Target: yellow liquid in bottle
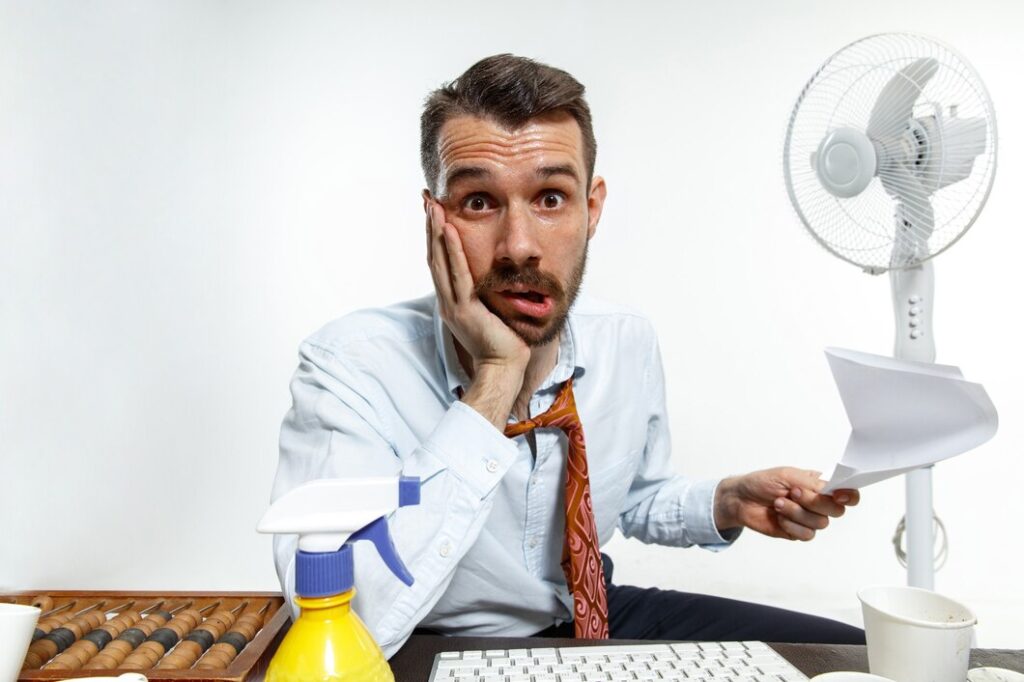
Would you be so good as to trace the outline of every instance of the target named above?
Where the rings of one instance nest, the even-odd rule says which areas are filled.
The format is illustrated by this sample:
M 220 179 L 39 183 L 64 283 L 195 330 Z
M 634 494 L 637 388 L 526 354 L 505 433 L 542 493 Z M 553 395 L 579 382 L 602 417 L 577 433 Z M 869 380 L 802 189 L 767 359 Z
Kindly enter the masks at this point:
M 301 608 L 300 616 L 292 625 L 271 661 L 266 674 L 266 682 L 314 682 L 343 680 L 347 682 L 394 682 L 394 676 L 381 650 L 350 605 L 356 589 L 337 595 L 320 598 L 297 597 L 296 602 Z

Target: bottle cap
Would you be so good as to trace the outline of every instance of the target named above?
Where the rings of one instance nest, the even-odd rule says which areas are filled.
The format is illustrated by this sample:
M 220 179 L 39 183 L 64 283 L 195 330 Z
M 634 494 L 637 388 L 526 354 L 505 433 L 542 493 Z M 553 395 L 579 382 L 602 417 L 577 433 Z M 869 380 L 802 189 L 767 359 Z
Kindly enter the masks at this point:
M 338 551 L 320 553 L 297 551 L 296 559 L 295 589 L 298 596 L 312 598 L 330 596 L 343 593 L 352 589 L 354 582 L 352 547 L 346 543 Z

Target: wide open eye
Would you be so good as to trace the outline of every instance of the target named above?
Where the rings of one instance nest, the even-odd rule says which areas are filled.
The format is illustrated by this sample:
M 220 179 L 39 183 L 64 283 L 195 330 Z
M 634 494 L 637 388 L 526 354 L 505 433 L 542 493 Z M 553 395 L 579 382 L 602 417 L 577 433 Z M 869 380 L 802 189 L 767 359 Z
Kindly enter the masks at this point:
M 463 200 L 462 205 L 464 209 L 470 212 L 481 212 L 492 208 L 493 202 L 488 195 L 481 193 L 475 193 L 468 196 Z
M 566 199 L 565 194 L 560 191 L 554 190 L 546 190 L 541 195 L 541 205 L 546 209 L 556 209 L 561 207 L 565 203 Z

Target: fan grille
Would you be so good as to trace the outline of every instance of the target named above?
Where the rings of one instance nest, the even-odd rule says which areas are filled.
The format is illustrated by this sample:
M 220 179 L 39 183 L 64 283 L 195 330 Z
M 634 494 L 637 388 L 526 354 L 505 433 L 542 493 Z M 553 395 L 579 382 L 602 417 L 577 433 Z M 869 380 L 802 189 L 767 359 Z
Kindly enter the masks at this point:
M 926 254 L 908 267 L 936 256 L 957 241 L 973 222 L 988 197 L 996 166 L 996 129 L 994 112 L 984 85 L 971 66 L 952 49 L 930 38 L 909 34 L 880 34 L 856 41 L 830 57 L 804 87 L 791 115 L 785 143 L 784 168 L 789 195 L 801 220 L 818 242 L 835 255 L 876 274 L 890 269 L 895 236 L 895 202 L 876 177 L 861 194 L 850 198 L 838 198 L 821 186 L 810 159 L 825 136 L 832 130 L 844 126 L 866 131 L 873 106 L 884 86 L 903 68 L 927 56 L 938 61 L 938 70 L 922 91 L 914 107 L 914 118 L 932 115 L 941 107 L 940 115 L 949 117 L 951 105 L 959 119 L 982 119 L 986 128 L 984 151 L 976 157 L 969 177 L 937 190 L 931 197 L 935 220 L 934 229 L 928 237 Z M 953 158 L 964 153 L 951 148 Z

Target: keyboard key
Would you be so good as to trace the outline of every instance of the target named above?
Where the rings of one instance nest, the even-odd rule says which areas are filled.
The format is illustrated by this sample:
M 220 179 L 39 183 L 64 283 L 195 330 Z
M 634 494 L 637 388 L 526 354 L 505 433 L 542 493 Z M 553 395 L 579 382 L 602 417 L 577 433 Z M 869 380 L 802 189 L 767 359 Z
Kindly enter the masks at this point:
M 665 644 L 642 644 L 638 645 L 594 646 L 571 648 L 563 648 L 560 653 L 564 661 L 568 652 L 580 652 L 580 655 L 601 655 L 624 654 L 630 655 L 639 654 L 653 654 L 671 651 L 670 647 Z
M 722 642 L 622 645 L 504 650 L 492 650 L 438 653 L 430 682 L 807 682 L 807 678 L 763 642 Z

